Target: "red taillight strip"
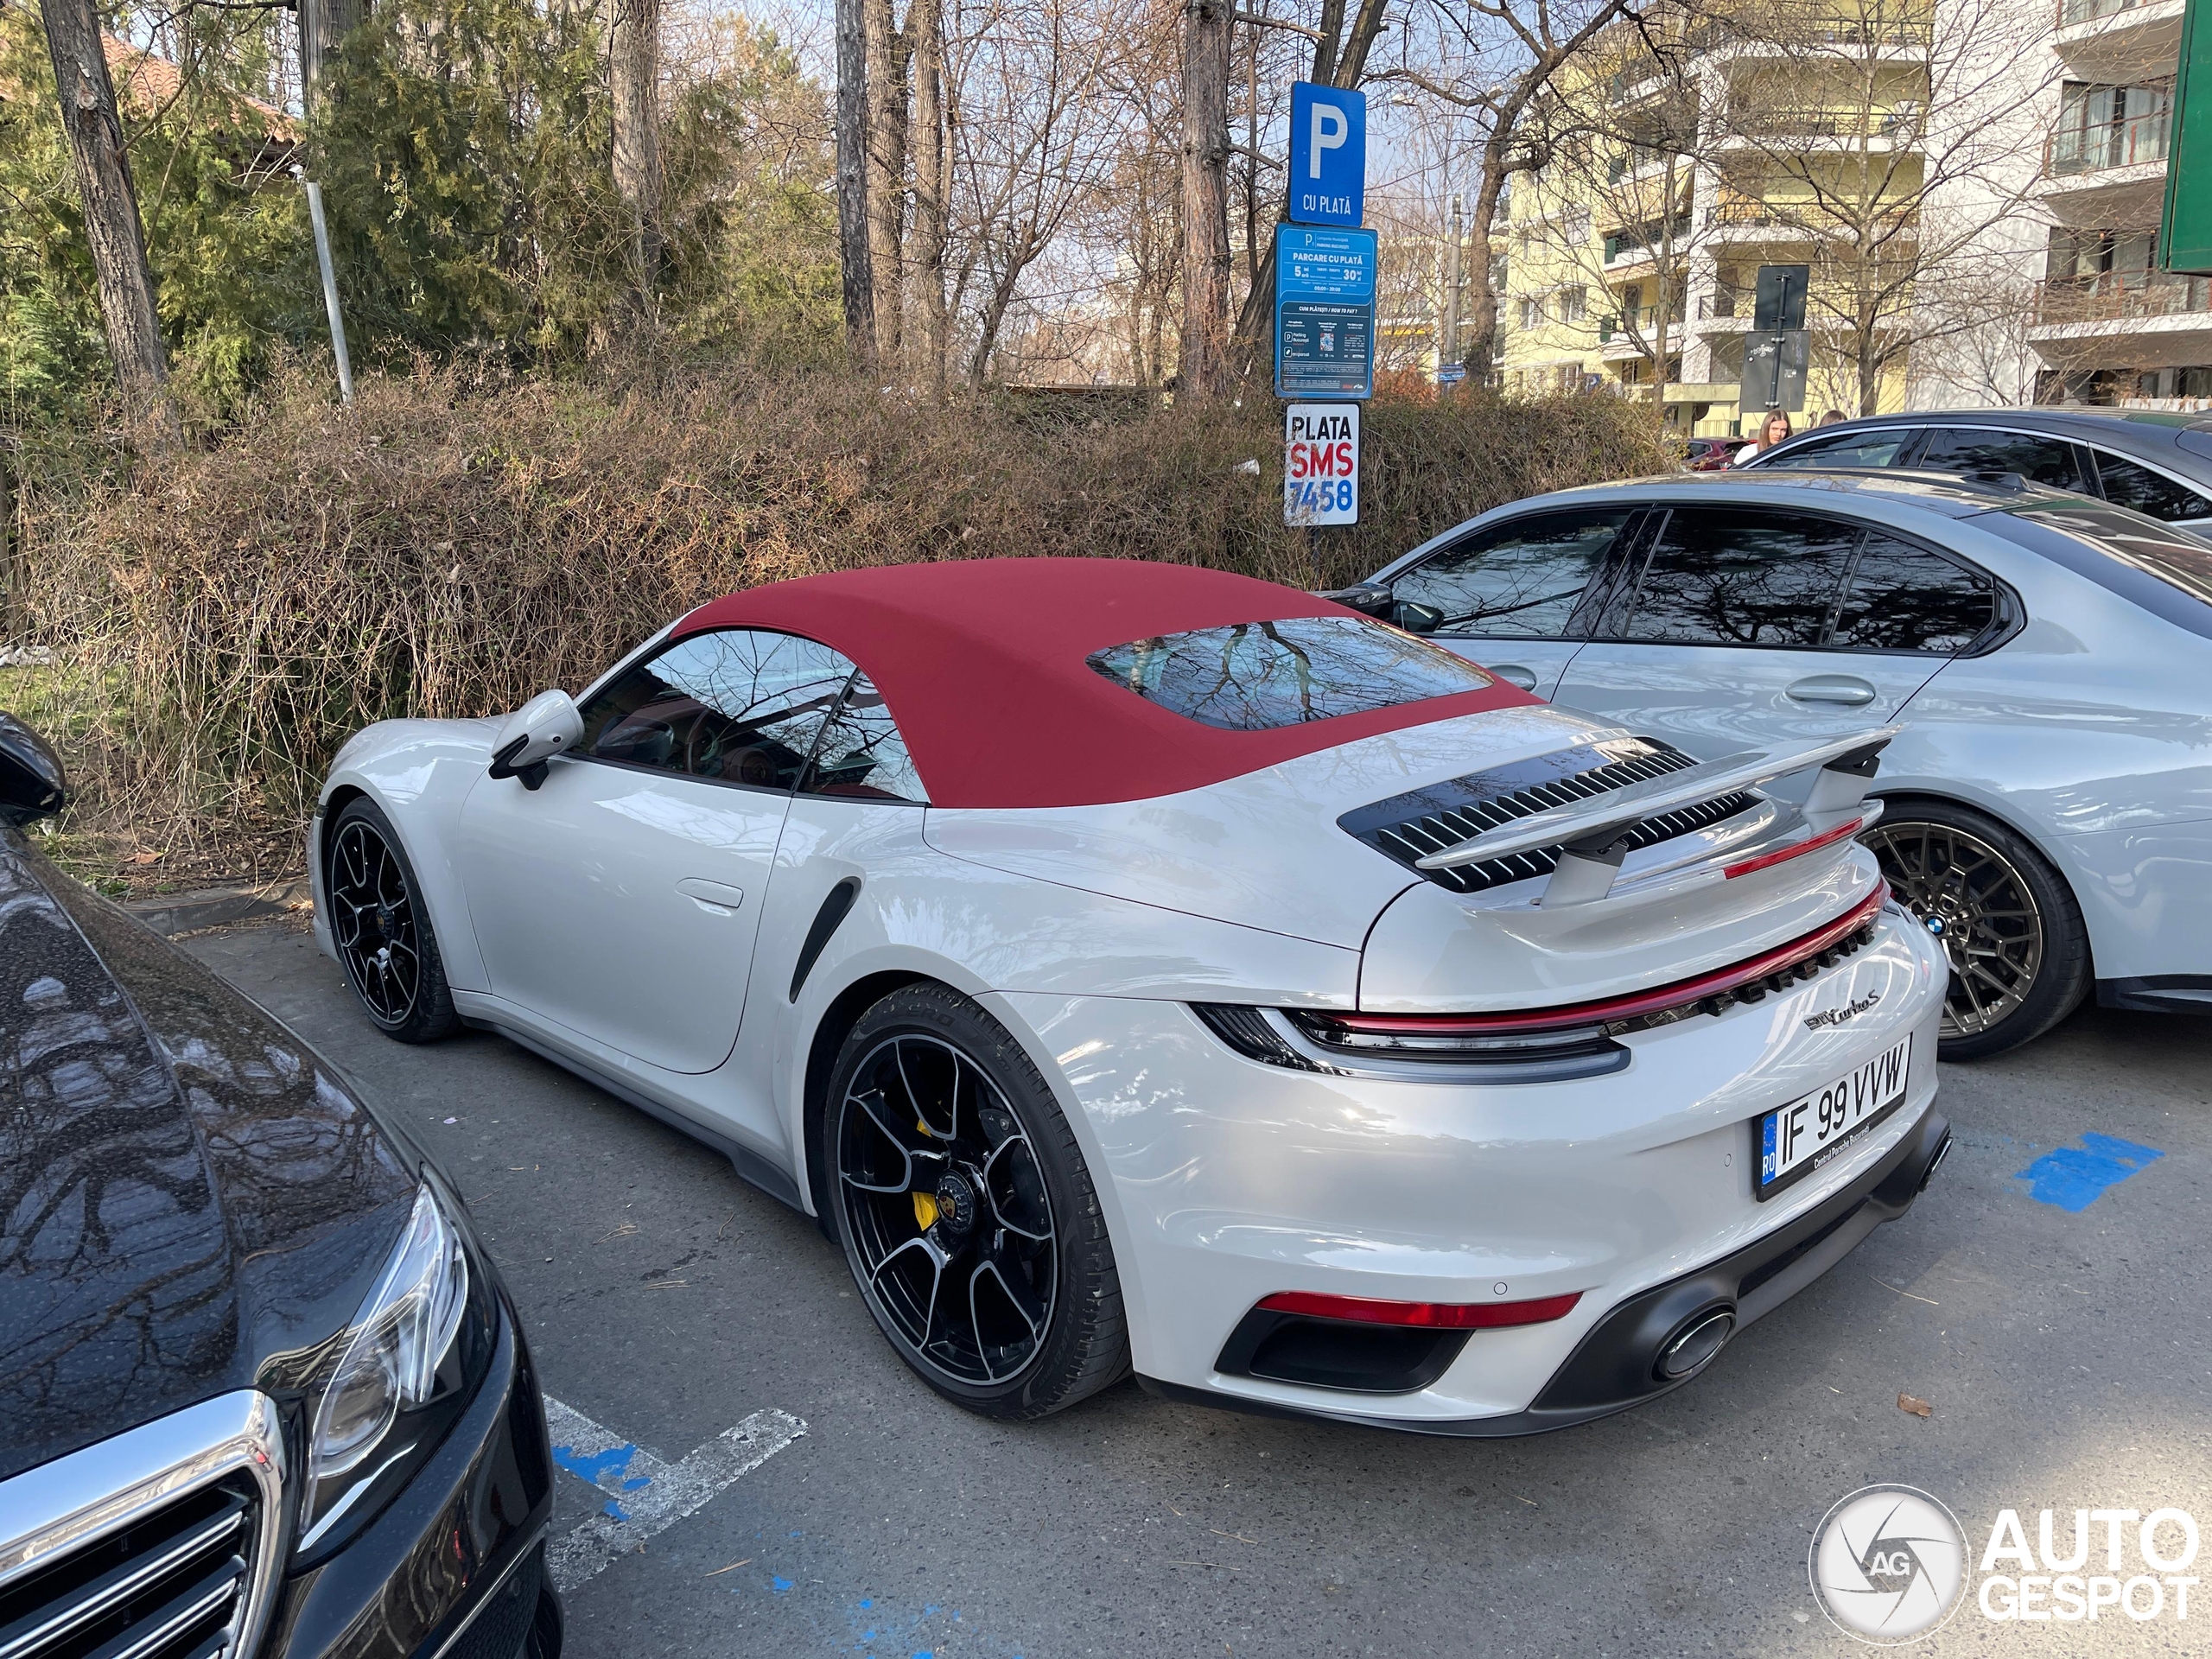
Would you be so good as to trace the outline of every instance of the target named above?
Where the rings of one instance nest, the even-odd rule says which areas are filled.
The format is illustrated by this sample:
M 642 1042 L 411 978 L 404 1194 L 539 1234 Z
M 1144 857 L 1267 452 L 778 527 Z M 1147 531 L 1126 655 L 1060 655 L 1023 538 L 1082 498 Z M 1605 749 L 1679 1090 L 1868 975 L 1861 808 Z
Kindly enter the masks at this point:
M 1741 963 L 1653 989 L 1611 999 L 1523 1012 L 1440 1014 L 1329 1014 L 1306 1016 L 1350 1032 L 1375 1035 L 1474 1035 L 1597 1025 L 1659 1013 L 1692 1004 L 1783 971 L 1827 950 L 1871 922 L 1890 894 L 1885 880 L 1866 898 L 1842 915 L 1808 934 Z
M 1803 841 L 1723 866 L 1724 879 L 1731 879 L 1773 867 L 1821 848 L 1832 845 L 1855 834 L 1865 823 L 1864 817 L 1855 817 Z
M 1528 1300 L 1485 1304 L 1406 1302 L 1315 1293 L 1287 1292 L 1269 1295 L 1256 1305 L 1260 1310 L 1368 1324 L 1450 1330 L 1510 1327 L 1550 1322 L 1563 1317 L 1579 1303 L 1580 1293 Z

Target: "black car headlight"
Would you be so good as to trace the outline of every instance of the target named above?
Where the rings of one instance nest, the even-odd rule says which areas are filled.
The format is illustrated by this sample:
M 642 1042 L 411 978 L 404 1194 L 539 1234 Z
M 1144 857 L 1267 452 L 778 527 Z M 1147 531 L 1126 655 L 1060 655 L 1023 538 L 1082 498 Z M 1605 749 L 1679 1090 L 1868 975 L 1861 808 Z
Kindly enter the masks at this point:
M 415 1472 L 474 1394 L 490 1363 L 495 1325 L 491 1283 L 456 1204 L 435 1178 L 424 1176 L 408 1224 L 373 1287 L 350 1324 L 325 1350 L 336 1356 L 317 1394 L 308 1438 L 296 1550 L 302 1565 L 331 1551 L 376 1514 Z

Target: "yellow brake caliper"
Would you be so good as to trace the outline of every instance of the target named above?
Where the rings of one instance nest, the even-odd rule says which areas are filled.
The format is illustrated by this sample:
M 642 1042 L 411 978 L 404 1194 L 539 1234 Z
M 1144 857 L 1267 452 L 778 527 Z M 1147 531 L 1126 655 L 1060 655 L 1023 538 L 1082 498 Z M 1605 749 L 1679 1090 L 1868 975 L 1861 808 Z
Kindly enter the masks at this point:
M 918 1226 L 925 1232 L 933 1224 L 938 1217 L 938 1211 L 933 1194 L 916 1190 L 911 1195 Z M 931 1132 L 925 1121 L 918 1117 L 916 1127 L 918 1131 L 926 1138 L 931 1137 Z

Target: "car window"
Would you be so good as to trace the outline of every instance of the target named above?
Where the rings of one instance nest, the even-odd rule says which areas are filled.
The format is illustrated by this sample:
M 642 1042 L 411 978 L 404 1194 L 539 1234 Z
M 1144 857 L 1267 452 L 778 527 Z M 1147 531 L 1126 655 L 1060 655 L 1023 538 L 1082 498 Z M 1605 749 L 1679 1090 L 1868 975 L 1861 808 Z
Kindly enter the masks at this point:
M 2168 523 L 2212 517 L 2212 500 L 2180 483 L 2105 450 L 2094 452 L 2105 498 L 2113 503 Z
M 791 790 L 806 766 L 822 728 L 855 669 L 850 660 L 827 647 L 797 636 L 765 631 L 723 630 L 687 637 L 628 671 L 588 701 L 582 710 L 583 735 L 578 751 L 594 758 L 756 788 Z
M 926 804 L 927 797 L 905 742 L 880 694 L 864 674 L 855 675 L 845 698 L 823 733 L 802 791 L 805 793 L 856 799 Z
M 1954 655 L 1971 645 L 1995 620 L 1999 597 L 1992 577 L 1878 531 L 1870 531 L 1859 551 L 1840 606 L 1832 643 L 1837 649 L 1863 649 Z
M 1268 730 L 1484 689 L 1497 683 L 1490 674 L 1455 653 L 1363 616 L 1343 615 L 1265 620 L 1147 638 L 1093 652 L 1085 660 L 1096 672 L 1161 708 L 1207 726 L 1230 730 Z
M 2069 491 L 2090 493 L 2090 486 L 2081 470 L 2074 445 L 2062 439 L 1987 429 L 1955 428 L 1935 429 L 1916 466 L 1924 469 L 1957 473 L 1988 472 L 2017 474 L 2029 480 Z
M 1467 635 L 1559 638 L 1564 632 L 1587 582 L 1634 509 L 1621 509 L 1540 515 L 1495 527 L 1444 550 L 1390 583 L 1394 598 L 1436 607 L 1446 617 L 1436 632 Z
M 1746 510 L 1679 509 L 1672 513 L 1643 574 L 1624 637 L 1640 641 L 1734 645 L 1811 645 L 1820 644 L 1859 532 L 1855 526 L 1813 516 Z
M 1772 467 L 1879 467 L 1895 465 L 1910 440 L 1918 435 L 1919 428 L 1885 428 L 1809 439 L 1774 454 L 1765 464 Z

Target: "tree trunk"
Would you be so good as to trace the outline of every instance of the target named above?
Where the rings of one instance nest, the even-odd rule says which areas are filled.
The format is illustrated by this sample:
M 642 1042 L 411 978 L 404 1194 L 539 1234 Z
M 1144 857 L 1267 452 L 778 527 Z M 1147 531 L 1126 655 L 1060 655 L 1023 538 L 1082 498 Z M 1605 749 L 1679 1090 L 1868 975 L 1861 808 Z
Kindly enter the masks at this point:
M 1219 391 L 1226 381 L 1230 260 L 1227 222 L 1228 97 L 1231 56 L 1232 0 L 1186 0 L 1182 76 L 1183 127 L 1182 183 L 1184 318 L 1179 375 L 1179 388 L 1186 395 L 1203 398 Z
M 905 220 L 908 104 L 907 71 L 912 41 L 897 27 L 892 0 L 864 0 L 868 95 L 868 164 L 867 184 L 869 249 L 877 312 L 876 327 L 879 349 L 887 363 L 896 363 L 900 353 L 902 301 L 905 289 L 902 252 Z
M 868 147 L 866 35 L 862 0 L 835 0 L 837 82 L 835 121 L 836 172 L 842 301 L 849 349 L 858 365 L 872 371 L 877 360 L 873 269 L 869 249 L 867 181 Z
M 298 22 L 303 98 L 310 114 L 316 113 L 324 79 L 335 60 L 341 43 L 364 19 L 364 0 L 298 0 Z
M 912 0 L 907 25 L 913 44 L 914 96 L 913 127 L 914 208 L 906 261 L 915 309 L 921 366 L 932 398 L 942 402 L 945 387 L 947 312 L 944 263 L 947 236 L 949 184 L 949 146 L 945 122 L 942 0 Z
M 103 49 L 100 19 L 92 0 L 46 0 L 43 10 L 62 123 L 69 141 L 108 343 L 128 418 L 144 423 L 154 443 L 165 446 L 180 437 L 178 418 L 168 389 L 168 366 L 144 238 L 111 81 Z
M 1479 186 L 1472 206 L 1463 256 L 1463 278 L 1466 290 L 1474 296 L 1472 317 L 1462 322 L 1461 361 L 1469 366 L 1470 381 L 1487 383 L 1494 369 L 1497 309 L 1491 290 L 1491 232 L 1507 175 L 1505 146 L 1502 140 L 1494 139 L 1484 146 Z
M 649 308 L 659 276 L 662 247 L 662 180 L 658 85 L 661 23 L 660 0 L 614 0 L 610 34 L 613 183 L 629 216 L 634 289 L 641 308 Z

